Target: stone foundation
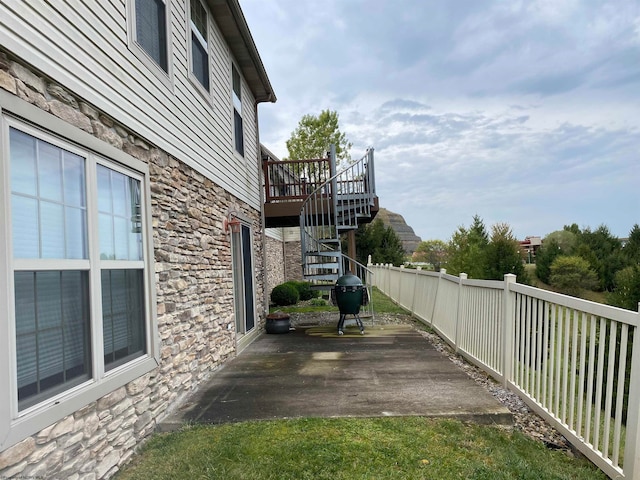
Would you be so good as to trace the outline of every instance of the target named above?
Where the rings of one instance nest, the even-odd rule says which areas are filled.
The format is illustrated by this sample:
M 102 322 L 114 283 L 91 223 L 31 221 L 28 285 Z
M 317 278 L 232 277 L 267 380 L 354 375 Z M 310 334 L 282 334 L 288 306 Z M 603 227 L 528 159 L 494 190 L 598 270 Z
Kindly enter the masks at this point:
M 285 280 L 295 280 L 302 281 L 303 279 L 301 261 L 301 241 L 286 241 L 284 244 L 285 266 Z
M 28 102 L 87 132 L 149 165 L 156 283 L 158 332 L 160 339 L 160 366 L 153 371 L 93 402 L 35 434 L 0 452 L 0 477 L 87 479 L 109 478 L 130 459 L 137 445 L 154 431 L 156 424 L 205 381 L 218 366 L 235 353 L 236 347 L 230 236 L 222 229 L 222 219 L 229 209 L 239 210 L 250 220 L 253 236 L 256 306 L 258 321 L 256 328 L 263 328 L 265 315 L 263 304 L 265 279 L 262 250 L 262 229 L 259 212 L 248 207 L 223 189 L 175 158 L 160 150 L 68 91 L 0 51 L 0 87 Z
M 268 299 L 274 287 L 284 282 L 285 280 L 285 267 L 283 242 L 268 236 L 266 236 L 265 248 L 266 252 L 266 263 L 268 267 L 266 270 L 266 293 Z

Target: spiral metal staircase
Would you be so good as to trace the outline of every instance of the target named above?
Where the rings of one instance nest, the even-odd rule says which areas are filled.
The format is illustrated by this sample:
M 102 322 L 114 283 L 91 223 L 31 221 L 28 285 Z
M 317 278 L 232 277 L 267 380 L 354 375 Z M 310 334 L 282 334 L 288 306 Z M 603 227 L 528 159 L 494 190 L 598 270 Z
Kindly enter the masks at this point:
M 302 276 L 312 284 L 313 288 L 329 290 L 334 286 L 337 279 L 348 271 L 358 276 L 367 288 L 371 299 L 371 273 L 366 267 L 342 252 L 341 243 L 346 236 L 354 246 L 354 233 L 360 224 L 371 222 L 378 210 L 378 198 L 375 192 L 374 151 L 371 147 L 363 157 L 337 172 L 335 149 L 332 145 L 327 158 L 310 160 L 284 161 L 263 160 L 266 193 L 265 226 L 300 226 Z M 354 256 L 353 247 L 349 253 Z

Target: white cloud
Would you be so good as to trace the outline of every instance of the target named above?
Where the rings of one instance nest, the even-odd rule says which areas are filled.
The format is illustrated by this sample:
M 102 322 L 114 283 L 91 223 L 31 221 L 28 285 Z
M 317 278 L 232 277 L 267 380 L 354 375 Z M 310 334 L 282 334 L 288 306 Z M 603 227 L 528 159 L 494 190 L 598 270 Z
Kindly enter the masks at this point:
M 363 0 L 310 2 L 245 0 L 241 3 L 279 100 L 277 104 L 260 106 L 261 140 L 277 155 L 286 156 L 285 143 L 301 116 L 328 108 L 339 111 L 342 129 L 354 145 L 352 157 L 359 157 L 369 145 L 376 148 L 376 178 L 381 205 L 401 214 L 421 237 L 447 239 L 460 224 L 469 224 L 476 213 L 488 224 L 508 221 L 517 236 L 545 234 L 574 222 L 582 226 L 608 225 L 614 234 L 624 236 L 638 220 L 640 172 L 638 153 L 640 142 L 640 4 L 633 0 L 584 2 L 543 0 L 453 2 L 400 0 L 395 3 Z

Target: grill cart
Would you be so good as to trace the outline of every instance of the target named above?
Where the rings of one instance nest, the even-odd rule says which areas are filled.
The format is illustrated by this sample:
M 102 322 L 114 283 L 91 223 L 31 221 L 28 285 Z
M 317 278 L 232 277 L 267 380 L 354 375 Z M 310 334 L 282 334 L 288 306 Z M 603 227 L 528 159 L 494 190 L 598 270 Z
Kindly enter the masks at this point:
M 332 290 L 332 303 L 338 306 L 340 311 L 340 318 L 337 326 L 339 335 L 343 335 L 344 323 L 347 315 L 353 315 L 361 333 L 364 334 L 364 327 L 359 315 L 360 307 L 367 304 L 369 299 L 367 291 L 360 278 L 354 275 L 350 271 L 337 279 L 336 284 Z

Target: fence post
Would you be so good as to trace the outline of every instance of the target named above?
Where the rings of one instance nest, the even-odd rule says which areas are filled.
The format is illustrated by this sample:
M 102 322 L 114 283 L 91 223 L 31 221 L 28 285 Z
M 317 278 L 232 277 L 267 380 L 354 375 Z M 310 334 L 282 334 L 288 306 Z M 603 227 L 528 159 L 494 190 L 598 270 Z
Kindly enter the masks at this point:
M 415 317 L 415 303 L 417 292 L 417 287 L 418 281 L 417 281 L 419 273 L 422 269 L 422 267 L 421 266 L 417 266 L 415 274 L 415 278 L 413 284 L 413 291 L 411 307 L 411 312 Z
M 440 282 L 442 281 L 442 276 L 446 273 L 446 269 L 441 269 L 439 272 L 438 280 L 436 286 L 436 291 L 434 297 L 433 305 L 430 320 L 430 326 L 433 327 L 434 322 L 434 318 L 436 307 Z
M 391 268 L 392 264 L 387 263 L 386 266 L 387 272 L 387 276 L 386 281 L 387 279 L 387 284 L 385 285 L 386 291 L 387 292 L 385 292 L 387 296 L 391 297 Z
M 624 477 L 634 480 L 640 480 L 640 437 L 640 382 L 634 381 L 640 374 L 640 339 L 639 328 L 636 326 L 633 333 L 632 356 L 631 360 L 629 392 L 627 410 L 628 413 L 626 425 L 626 439 L 624 457 Z M 640 301 L 638 307 L 638 320 L 637 324 L 640 324 Z
M 401 300 L 402 298 L 402 294 L 403 290 L 402 287 L 404 276 L 406 266 L 404 264 L 400 266 L 399 281 L 397 282 L 398 288 L 398 293 L 397 298 L 398 296 L 396 303 L 404 308 L 407 308 L 407 306 L 403 305 Z
M 503 303 L 502 334 L 502 364 L 503 386 L 506 388 L 512 376 L 513 355 L 514 347 L 514 341 L 513 337 L 514 331 L 514 307 L 515 305 L 513 295 L 511 291 L 510 286 L 516 282 L 516 275 L 512 274 L 504 274 L 504 280 Z
M 456 310 L 455 323 L 455 330 L 454 339 L 455 351 L 458 352 L 459 348 L 459 335 L 461 310 L 462 296 L 463 288 L 462 290 L 463 282 L 469 276 L 465 273 L 460 273 L 459 277 L 458 286 L 458 294 Z

